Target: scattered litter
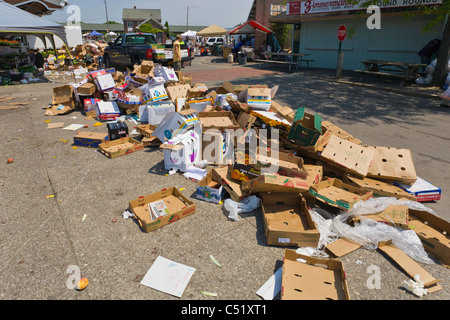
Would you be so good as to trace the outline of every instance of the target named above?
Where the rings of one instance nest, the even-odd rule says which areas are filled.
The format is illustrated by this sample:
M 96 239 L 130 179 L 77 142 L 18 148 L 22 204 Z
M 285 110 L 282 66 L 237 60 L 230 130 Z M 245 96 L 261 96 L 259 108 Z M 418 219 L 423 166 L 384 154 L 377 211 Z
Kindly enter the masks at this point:
M 49 195 L 46 196 L 47 199 L 52 198 L 54 198 L 56 196 L 53 194 Z
M 87 214 L 84 214 L 81 220 L 81 222 L 84 222 L 86 220 Z
M 13 163 L 14 162 L 13 158 L 8 158 L 7 161 L 7 163 Z
M 259 296 L 265 300 L 272 300 L 278 295 L 281 290 L 282 282 L 282 267 L 280 267 L 267 281 L 256 293 Z
M 216 293 L 208 292 L 204 291 L 200 291 L 200 293 L 204 294 L 204 295 L 213 297 L 217 297 L 219 295 Z
M 96 122 L 96 123 L 92 125 L 95 127 L 97 127 L 102 125 L 102 123 L 100 122 Z
M 56 123 L 48 123 L 47 128 L 47 129 L 62 128 L 64 126 L 64 122 L 58 122 Z
M 122 213 L 122 217 L 125 219 L 132 218 L 133 216 L 133 215 L 130 211 L 126 210 Z
M 173 261 L 160 256 L 159 255 L 140 283 L 140 284 L 172 295 L 180 298 L 182 295 L 187 285 L 196 269 Z
M 209 256 L 212 261 L 219 267 L 222 268 L 221 264 L 211 255 Z
M 63 128 L 63 130 L 69 130 L 74 131 L 79 129 L 83 127 L 85 125 L 81 124 L 72 124 L 68 126 Z
M 237 202 L 231 199 L 226 199 L 224 203 L 225 209 L 230 212 L 228 217 L 233 220 L 238 221 L 239 219 L 238 215 L 239 213 L 250 212 L 260 207 L 260 200 L 257 196 L 253 195 L 245 199 L 240 202 Z
M 88 281 L 87 277 L 84 277 L 80 279 L 76 284 L 76 290 L 80 291 L 84 290 L 87 286 L 89 281 Z
M 206 170 L 199 168 L 196 166 L 191 166 L 193 165 L 189 166 L 187 170 L 183 175 L 184 177 L 189 179 L 200 180 L 202 179 L 206 176 L 207 172 Z
M 429 291 L 425 288 L 423 283 L 420 279 L 420 275 L 416 274 L 413 281 L 411 278 L 409 281 L 404 280 L 402 283 L 402 287 L 404 288 L 415 295 L 419 297 L 421 297 L 427 294 L 428 292 Z

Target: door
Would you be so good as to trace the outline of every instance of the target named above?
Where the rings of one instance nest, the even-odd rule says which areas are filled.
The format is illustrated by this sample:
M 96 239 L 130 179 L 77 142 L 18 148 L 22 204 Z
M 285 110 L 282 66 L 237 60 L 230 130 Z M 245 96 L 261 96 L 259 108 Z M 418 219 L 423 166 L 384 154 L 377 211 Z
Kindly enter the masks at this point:
M 292 41 L 292 49 L 293 53 L 300 53 L 300 40 L 301 28 L 301 24 L 294 24 L 293 28 Z M 294 61 L 298 61 L 298 57 L 294 57 Z
M 111 62 L 113 65 L 114 66 L 122 65 L 121 58 L 121 51 L 123 43 L 123 39 L 124 37 L 125 36 L 121 35 L 115 40 L 114 45 L 110 46 L 110 58 Z

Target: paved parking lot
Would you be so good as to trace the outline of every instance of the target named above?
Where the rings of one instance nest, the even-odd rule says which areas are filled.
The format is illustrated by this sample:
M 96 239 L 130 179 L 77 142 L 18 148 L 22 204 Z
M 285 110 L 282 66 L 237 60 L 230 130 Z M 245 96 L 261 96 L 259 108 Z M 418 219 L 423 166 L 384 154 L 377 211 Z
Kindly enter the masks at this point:
M 0 96 L 10 96 L 29 104 L 13 110 L 0 110 L 0 195 L 2 206 L 0 221 L 0 299 L 113 300 L 254 300 L 262 303 L 256 292 L 282 264 L 284 247 L 267 246 L 259 210 L 241 215 L 239 221 L 230 221 L 223 206 L 197 200 L 193 196 L 196 184 L 179 174 L 165 176 L 163 157 L 159 149 L 150 148 L 125 156 L 109 159 L 92 148 L 71 148 L 74 132 L 60 129 L 47 129 L 46 121 L 87 124 L 89 131 L 107 132 L 106 125 L 93 127 L 94 121 L 86 120 L 79 110 L 63 116 L 46 117 L 42 108 L 51 101 L 52 88 L 61 84 L 49 83 L 0 87 Z M 312 69 L 291 74 L 280 70 L 261 70 L 251 65 L 241 66 L 222 63 L 211 63 L 211 59 L 199 58 L 182 72 L 192 75 L 194 82 L 205 82 L 210 87 L 218 86 L 227 80 L 233 83 L 279 85 L 276 100 L 293 108 L 303 106 L 341 127 L 367 144 L 411 149 L 418 175 L 442 188 L 442 200 L 427 205 L 450 222 L 450 201 L 447 195 L 450 185 L 448 124 L 450 120 L 449 109 L 441 108 L 438 100 L 398 94 L 382 90 L 372 90 L 333 81 L 332 73 Z M 440 264 L 422 265 L 428 272 L 441 281 L 442 290 L 419 298 L 400 288 L 403 280 L 409 279 L 397 266 L 380 252 L 361 248 L 343 257 L 351 299 L 370 300 L 449 300 L 450 271 Z M 150 233 L 144 233 L 134 221 L 121 217 L 131 199 L 173 186 L 186 189 L 181 192 L 196 204 L 196 213 Z M 181 299 L 141 285 L 140 281 L 159 255 L 196 269 Z M 90 280 L 88 287 L 82 292 L 68 289 L 72 265 Z M 371 289 L 368 285 L 368 266 L 378 266 L 381 273 L 381 288 Z M 210 254 L 222 264 L 221 269 L 211 261 Z M 217 297 L 205 296 L 201 291 L 217 293 Z M 14 163 L 6 164 L 7 157 L 13 157 Z

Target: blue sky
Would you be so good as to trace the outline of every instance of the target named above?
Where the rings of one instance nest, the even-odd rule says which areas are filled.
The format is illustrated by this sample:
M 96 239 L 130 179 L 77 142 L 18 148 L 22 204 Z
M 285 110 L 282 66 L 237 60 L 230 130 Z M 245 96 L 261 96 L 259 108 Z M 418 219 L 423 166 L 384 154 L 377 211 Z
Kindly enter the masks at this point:
M 185 25 L 187 16 L 187 8 L 189 5 L 189 25 L 202 25 L 207 26 L 215 24 L 225 28 L 232 27 L 246 21 L 253 2 L 253 0 L 135 0 L 131 1 L 117 0 L 106 0 L 109 20 L 113 20 L 122 23 L 122 9 L 136 7 L 146 9 L 161 9 L 163 25 L 167 21 L 172 25 Z M 104 0 L 69 0 L 70 5 L 78 5 L 81 9 L 81 21 L 88 23 L 103 23 L 106 21 L 105 4 Z M 65 22 L 70 15 L 64 10 L 45 17 L 48 20 L 59 22 Z

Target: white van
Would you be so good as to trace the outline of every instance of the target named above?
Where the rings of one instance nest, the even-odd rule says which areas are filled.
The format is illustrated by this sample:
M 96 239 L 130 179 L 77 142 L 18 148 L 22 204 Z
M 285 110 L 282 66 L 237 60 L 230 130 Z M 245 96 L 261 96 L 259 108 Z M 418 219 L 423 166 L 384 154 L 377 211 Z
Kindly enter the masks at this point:
M 206 46 L 211 47 L 213 47 L 215 43 L 216 44 L 223 45 L 224 43 L 224 37 L 209 37 L 206 42 Z

